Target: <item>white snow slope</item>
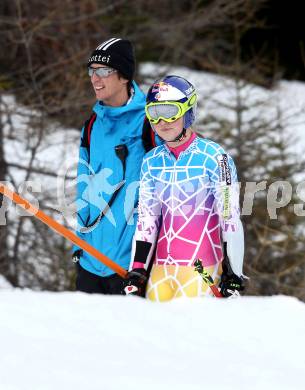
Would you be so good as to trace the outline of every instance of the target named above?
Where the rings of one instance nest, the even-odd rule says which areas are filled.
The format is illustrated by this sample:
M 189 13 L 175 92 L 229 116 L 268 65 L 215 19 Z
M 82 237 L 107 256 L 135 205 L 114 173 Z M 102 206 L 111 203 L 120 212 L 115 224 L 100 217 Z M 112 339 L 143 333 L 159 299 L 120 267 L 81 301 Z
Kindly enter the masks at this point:
M 13 290 L 8 288 L 0 290 L 0 390 L 123 390 L 127 389 L 156 390 L 261 390 L 304 390 L 305 348 L 305 305 L 296 299 L 282 296 L 266 298 L 214 299 L 179 299 L 163 304 L 157 304 L 135 297 L 111 297 L 78 293 L 53 293 Z

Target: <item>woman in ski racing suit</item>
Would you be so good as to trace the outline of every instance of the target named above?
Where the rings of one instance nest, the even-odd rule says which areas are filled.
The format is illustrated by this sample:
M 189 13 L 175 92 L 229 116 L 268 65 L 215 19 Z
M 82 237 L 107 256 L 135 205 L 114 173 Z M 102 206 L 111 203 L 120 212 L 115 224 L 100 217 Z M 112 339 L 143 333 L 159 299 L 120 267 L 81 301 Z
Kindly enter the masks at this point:
M 133 251 L 128 281 L 125 290 L 126 294 L 131 293 L 146 297 L 154 301 L 165 301 L 182 296 L 193 297 L 214 295 L 194 267 L 195 259 L 200 259 L 204 267 L 212 277 L 224 296 L 236 295 L 243 287 L 243 276 L 242 271 L 244 248 L 244 237 L 239 208 L 239 188 L 236 170 L 233 160 L 220 145 L 212 141 L 198 136 L 193 132 L 191 127 L 195 119 L 197 95 L 195 89 L 191 83 L 179 76 L 167 76 L 155 82 L 148 91 L 145 108 L 147 117 L 152 127 L 164 143 L 146 154 L 142 163 L 139 196 L 139 216 L 133 243 Z M 146 278 L 152 258 L 153 264 L 146 287 Z

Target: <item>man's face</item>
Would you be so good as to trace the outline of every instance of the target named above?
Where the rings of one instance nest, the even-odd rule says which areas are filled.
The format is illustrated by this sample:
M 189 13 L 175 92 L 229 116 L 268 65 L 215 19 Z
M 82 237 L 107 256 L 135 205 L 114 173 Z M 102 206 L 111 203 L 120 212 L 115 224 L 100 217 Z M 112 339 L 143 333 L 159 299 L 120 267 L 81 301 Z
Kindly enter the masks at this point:
M 105 77 L 100 77 L 94 72 L 91 77 L 91 82 L 96 95 L 97 100 L 102 101 L 105 105 L 112 106 L 119 106 L 125 103 L 127 91 L 126 87 L 128 80 L 119 77 L 118 73 L 116 71 Z M 90 67 L 94 69 L 101 68 L 109 68 L 103 65 L 97 64 L 92 64 Z

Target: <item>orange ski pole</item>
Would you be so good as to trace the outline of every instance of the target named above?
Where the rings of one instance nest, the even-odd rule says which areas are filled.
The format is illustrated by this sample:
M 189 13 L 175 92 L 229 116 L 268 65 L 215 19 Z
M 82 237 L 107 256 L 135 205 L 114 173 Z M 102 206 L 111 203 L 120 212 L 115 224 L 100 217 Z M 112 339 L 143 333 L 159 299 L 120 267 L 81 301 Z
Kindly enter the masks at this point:
M 74 233 L 56 221 L 34 206 L 28 201 L 19 195 L 15 192 L 11 191 L 8 187 L 1 183 L 0 184 L 0 193 L 1 193 L 8 198 L 28 212 L 30 213 L 51 228 L 56 232 L 75 244 L 94 257 L 102 263 L 110 268 L 122 277 L 126 278 L 127 274 L 126 270 L 96 249 L 92 246 L 81 239 Z

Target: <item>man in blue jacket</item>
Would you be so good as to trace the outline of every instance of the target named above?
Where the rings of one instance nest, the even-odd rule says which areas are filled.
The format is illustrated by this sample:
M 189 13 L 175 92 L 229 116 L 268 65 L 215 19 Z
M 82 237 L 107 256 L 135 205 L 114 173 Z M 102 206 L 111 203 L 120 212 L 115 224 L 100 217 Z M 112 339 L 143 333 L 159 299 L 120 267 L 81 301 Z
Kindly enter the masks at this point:
M 145 95 L 133 80 L 135 61 L 132 44 L 127 40 L 118 38 L 112 38 L 101 44 L 93 51 L 88 62 L 88 72 L 97 100 L 93 108 L 94 114 L 90 118 L 89 131 L 87 122 L 82 131 L 77 178 L 77 202 L 78 220 L 77 235 L 127 270 L 130 262 L 132 240 L 137 220 L 136 209 L 138 201 L 138 183 L 142 159 L 145 153 L 142 141 L 142 131 L 145 114 L 144 110 L 145 102 Z M 77 272 L 76 289 L 83 292 L 109 294 L 121 294 L 123 289 L 123 279 L 87 253 L 75 247 L 73 257 L 77 264 Z

